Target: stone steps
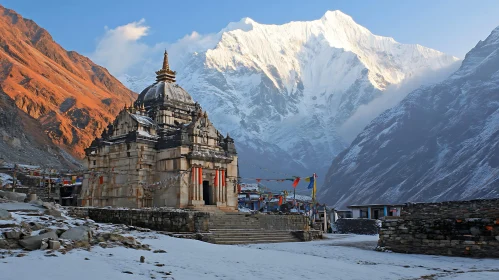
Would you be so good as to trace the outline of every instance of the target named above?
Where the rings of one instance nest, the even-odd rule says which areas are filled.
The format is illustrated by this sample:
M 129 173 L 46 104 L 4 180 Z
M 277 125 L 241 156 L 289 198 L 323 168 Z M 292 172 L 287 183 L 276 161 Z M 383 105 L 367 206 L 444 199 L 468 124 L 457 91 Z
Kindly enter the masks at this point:
M 293 236 L 291 232 L 287 231 L 276 231 L 253 229 L 211 229 L 212 239 L 215 244 L 245 244 L 268 243 L 293 242 L 301 241 L 299 239 Z
M 201 205 L 199 206 L 189 206 L 188 208 L 196 211 L 203 212 L 214 213 L 219 214 L 230 213 L 234 213 L 236 214 L 240 212 L 236 209 L 235 209 L 228 207 L 218 207 L 215 205 Z

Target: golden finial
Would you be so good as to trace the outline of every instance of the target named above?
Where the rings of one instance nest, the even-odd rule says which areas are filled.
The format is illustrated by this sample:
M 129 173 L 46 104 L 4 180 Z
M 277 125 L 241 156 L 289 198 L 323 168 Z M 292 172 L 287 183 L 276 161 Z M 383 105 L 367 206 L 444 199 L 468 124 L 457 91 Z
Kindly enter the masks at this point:
M 169 66 L 168 58 L 168 54 L 165 48 L 164 57 L 163 64 L 163 68 L 161 69 L 168 70 L 170 69 Z

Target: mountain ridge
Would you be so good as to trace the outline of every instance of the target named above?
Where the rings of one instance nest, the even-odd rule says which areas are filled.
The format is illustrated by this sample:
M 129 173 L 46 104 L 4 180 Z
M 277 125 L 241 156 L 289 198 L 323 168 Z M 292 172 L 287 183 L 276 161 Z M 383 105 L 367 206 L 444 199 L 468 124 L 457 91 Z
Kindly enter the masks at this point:
M 484 41 L 480 41 L 466 56 L 460 68 L 447 79 L 440 83 L 420 88 L 412 92 L 397 106 L 383 113 L 369 124 L 357 137 L 348 148 L 335 158 L 330 168 L 324 186 L 318 194 L 328 203 L 339 207 L 359 203 L 400 203 L 410 201 L 438 201 L 498 197 L 499 182 L 499 26 Z
M 362 107 L 383 96 L 385 91 L 423 74 L 442 71 L 444 76 L 453 72 L 460 62 L 457 58 L 417 45 L 406 45 L 398 43 L 392 38 L 375 35 L 340 11 L 326 13 L 321 19 L 307 22 L 292 22 L 281 25 L 265 25 L 248 18 L 229 24 L 218 33 L 205 36 L 195 33 L 169 47 L 172 68 L 177 71 L 177 80 L 209 113 L 214 123 L 224 132 L 228 132 L 235 138 L 237 147 L 244 151 L 240 158 L 268 168 L 279 165 L 291 175 L 314 172 L 324 174 L 329 166 L 331 158 L 347 146 L 348 142 L 337 130 Z M 152 70 L 149 75 L 140 77 L 122 76 L 122 81 L 137 93 L 154 80 Z M 266 176 L 258 171 L 242 167 L 243 176 Z
M 76 158 L 83 158 L 83 151 L 125 104 L 130 103 L 135 99 L 136 95 L 124 86 L 104 68 L 94 63 L 88 58 L 73 51 L 67 51 L 54 41 L 49 32 L 39 26 L 32 20 L 24 18 L 12 10 L 0 6 L 0 83 L 4 91 L 14 102 L 17 107 L 30 116 L 40 122 L 42 129 L 54 143 Z M 27 134 L 39 133 L 39 131 L 26 131 Z

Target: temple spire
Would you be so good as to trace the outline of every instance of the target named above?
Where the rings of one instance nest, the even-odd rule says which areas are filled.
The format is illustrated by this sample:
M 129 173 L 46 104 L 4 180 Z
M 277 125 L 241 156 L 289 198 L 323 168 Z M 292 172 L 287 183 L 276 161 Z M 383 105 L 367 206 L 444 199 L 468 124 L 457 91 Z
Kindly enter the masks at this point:
M 177 80 L 175 80 L 175 76 L 176 72 L 171 70 L 169 66 L 168 55 L 167 51 L 165 49 L 162 69 L 158 71 L 156 71 L 157 76 L 156 78 L 159 83 L 160 81 L 173 83 Z
M 170 70 L 169 65 L 168 58 L 168 54 L 165 48 L 164 57 L 163 64 L 163 68 L 161 69 L 166 70 Z

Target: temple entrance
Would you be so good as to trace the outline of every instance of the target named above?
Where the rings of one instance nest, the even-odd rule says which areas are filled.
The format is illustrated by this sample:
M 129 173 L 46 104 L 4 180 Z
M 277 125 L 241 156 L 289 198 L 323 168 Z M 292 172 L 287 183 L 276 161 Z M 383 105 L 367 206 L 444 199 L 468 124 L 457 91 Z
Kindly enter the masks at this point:
M 209 181 L 203 181 L 203 199 L 205 203 L 205 205 L 210 205 L 211 198 L 211 194 L 210 190 Z

